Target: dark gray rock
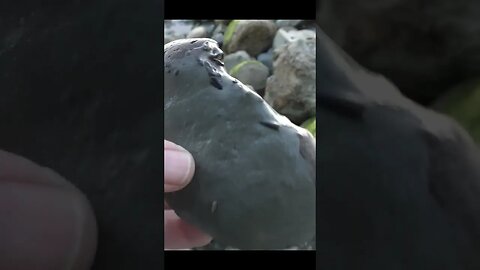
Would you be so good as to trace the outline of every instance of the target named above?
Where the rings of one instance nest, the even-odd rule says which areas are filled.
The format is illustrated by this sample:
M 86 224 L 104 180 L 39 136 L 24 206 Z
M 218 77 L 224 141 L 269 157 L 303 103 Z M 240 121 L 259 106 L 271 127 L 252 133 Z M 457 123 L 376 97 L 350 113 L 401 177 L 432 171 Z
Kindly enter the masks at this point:
M 315 235 L 315 139 L 308 131 L 293 124 L 285 117 L 278 114 L 258 95 L 226 72 L 221 61 L 224 55 L 212 39 L 188 39 L 173 42 L 165 46 L 165 95 L 164 114 L 165 139 L 178 143 L 191 152 L 196 161 L 196 171 L 191 183 L 181 191 L 165 194 L 165 199 L 181 218 L 213 236 L 219 243 L 241 249 L 282 249 L 306 242 Z
M 469 135 L 453 119 L 420 106 L 403 96 L 393 84 L 383 77 L 365 70 L 347 55 L 319 30 L 317 34 L 318 51 L 317 56 L 318 81 L 317 100 L 317 130 L 319 169 L 319 188 L 317 195 L 317 266 L 321 269 L 456 269 L 467 270 L 480 269 L 480 174 L 480 157 L 479 150 Z

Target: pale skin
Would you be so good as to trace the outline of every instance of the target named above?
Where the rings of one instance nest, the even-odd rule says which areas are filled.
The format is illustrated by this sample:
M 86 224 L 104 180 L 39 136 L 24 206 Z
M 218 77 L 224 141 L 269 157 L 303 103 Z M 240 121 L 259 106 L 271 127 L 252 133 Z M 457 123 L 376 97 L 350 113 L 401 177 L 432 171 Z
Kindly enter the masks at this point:
M 0 150 L 0 269 L 30 270 L 35 269 L 41 270 L 60 269 L 85 270 L 90 269 L 96 253 L 97 237 L 96 219 L 86 196 L 77 188 L 66 179 L 52 170 L 16 154 Z M 164 210 L 164 217 L 165 249 L 186 249 L 206 245 L 211 241 L 211 237 L 203 233 L 181 220 L 175 213 L 166 206 Z M 181 189 L 189 183 L 194 173 L 194 164 L 192 156 L 173 143 L 165 142 L 165 164 L 164 184 L 165 192 L 170 192 Z
M 171 192 L 179 190 L 185 187 L 192 179 L 195 169 L 194 159 L 190 153 L 180 146 L 165 140 L 164 143 L 164 188 L 165 192 Z M 168 205 L 165 203 L 164 218 L 164 225 L 165 249 L 186 249 L 203 246 L 207 244 L 211 241 L 211 237 L 185 222 L 178 217 L 173 210 L 169 209 Z
M 15 154 L 0 150 L 0 269 L 28 270 L 33 269 L 43 270 L 58 269 L 86 270 L 90 268 L 95 255 L 97 240 L 97 231 L 94 213 L 83 193 L 67 180 L 51 169 L 41 166 L 25 158 Z

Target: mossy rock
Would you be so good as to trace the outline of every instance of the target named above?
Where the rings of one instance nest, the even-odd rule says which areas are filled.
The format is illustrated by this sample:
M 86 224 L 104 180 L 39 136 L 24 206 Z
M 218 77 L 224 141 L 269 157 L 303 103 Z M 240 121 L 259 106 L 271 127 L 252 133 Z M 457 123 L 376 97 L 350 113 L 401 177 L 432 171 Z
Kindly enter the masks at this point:
M 480 143 L 480 78 L 462 84 L 450 90 L 447 94 L 437 101 L 433 107 L 437 110 L 447 114 L 456 120 L 467 130 L 477 143 Z
M 222 62 L 223 53 L 213 39 L 186 39 L 174 41 L 164 46 L 165 57 L 164 118 L 165 138 L 182 146 L 192 154 L 195 160 L 195 173 L 190 184 L 180 191 L 165 194 L 165 199 L 181 218 L 209 234 L 222 245 L 242 249 L 283 249 L 300 245 L 315 236 L 315 138 L 306 130 L 293 124 L 285 117 L 278 114 L 256 93 L 226 72 Z
M 246 84 L 250 85 L 257 91 L 262 90 L 260 89 L 265 89 L 267 80 L 269 75 L 269 70 L 267 66 L 260 62 L 255 60 L 248 60 L 240 63 L 231 68 L 229 72 L 231 76 L 236 78 Z
M 228 25 L 225 31 L 224 38 L 224 46 L 226 46 L 231 40 L 238 24 L 239 22 L 239 20 L 232 20 Z
M 244 61 L 238 64 L 233 67 L 232 68 L 229 72 L 230 75 L 235 77 L 241 69 L 247 65 L 262 65 L 262 63 L 258 61 L 254 60 L 246 60 L 248 61 Z
M 304 122 L 301 126 L 305 128 L 312 133 L 315 138 L 316 136 L 316 119 L 317 118 L 313 117 Z
M 225 31 L 223 42 L 223 48 L 226 53 L 232 53 L 243 50 L 253 57 L 257 57 L 261 53 L 267 50 L 272 44 L 276 29 L 276 25 L 270 20 L 234 20 L 230 22 Z

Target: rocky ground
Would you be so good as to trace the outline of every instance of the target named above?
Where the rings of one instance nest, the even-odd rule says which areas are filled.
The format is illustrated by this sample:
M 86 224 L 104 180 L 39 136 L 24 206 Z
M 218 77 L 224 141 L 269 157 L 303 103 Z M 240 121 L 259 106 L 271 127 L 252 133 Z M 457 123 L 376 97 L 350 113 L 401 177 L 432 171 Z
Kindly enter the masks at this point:
M 298 125 L 315 116 L 315 31 L 313 22 L 298 20 L 242 20 L 188 21 L 166 21 L 164 41 L 166 43 L 176 39 L 185 38 L 212 38 L 219 43 L 226 54 L 224 61 L 225 67 L 230 74 L 252 88 L 258 93 L 276 110 Z

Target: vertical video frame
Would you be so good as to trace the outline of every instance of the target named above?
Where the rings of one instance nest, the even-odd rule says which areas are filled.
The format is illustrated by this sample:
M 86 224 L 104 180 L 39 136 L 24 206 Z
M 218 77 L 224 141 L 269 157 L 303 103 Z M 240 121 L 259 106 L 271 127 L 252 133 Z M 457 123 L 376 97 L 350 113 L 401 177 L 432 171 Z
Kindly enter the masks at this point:
M 316 30 L 314 21 L 300 20 L 164 20 L 164 120 L 165 148 L 186 150 L 193 158 L 195 164 L 188 177 L 189 183 L 182 188 L 165 189 L 165 250 L 315 250 L 316 157 Z M 175 239 L 183 229 L 203 240 L 189 244 Z M 175 161 L 165 154 L 165 171 L 170 173 L 176 165 Z

